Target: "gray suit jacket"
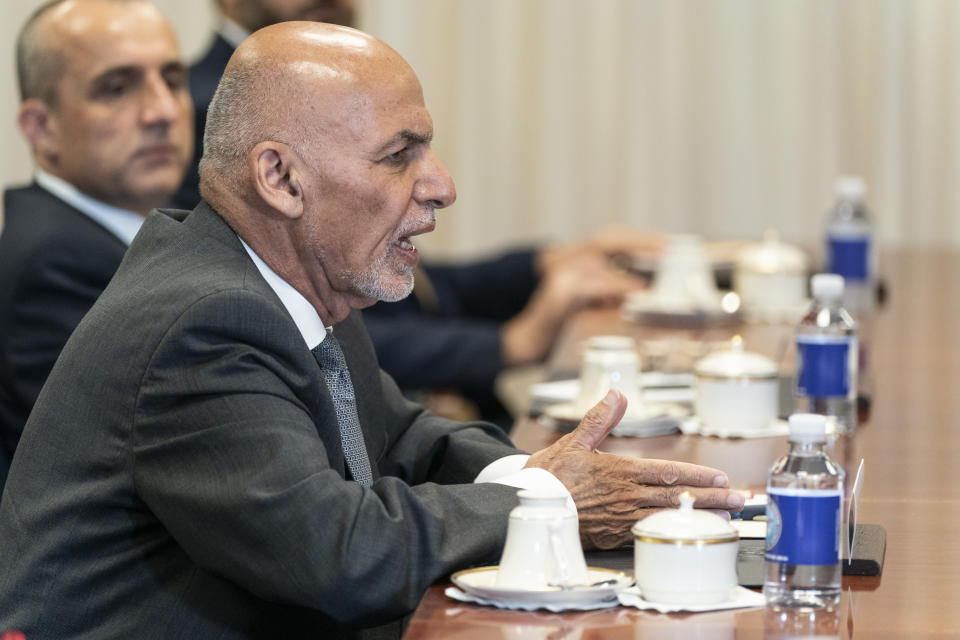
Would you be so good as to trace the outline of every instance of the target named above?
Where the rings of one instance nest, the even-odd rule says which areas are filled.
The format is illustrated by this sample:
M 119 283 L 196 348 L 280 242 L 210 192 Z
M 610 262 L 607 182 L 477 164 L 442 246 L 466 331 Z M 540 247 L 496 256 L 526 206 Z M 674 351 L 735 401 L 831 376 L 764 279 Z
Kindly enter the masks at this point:
M 395 620 L 414 608 L 429 584 L 468 564 L 497 562 L 510 509 L 517 503 L 514 488 L 470 482 L 492 460 L 517 452 L 493 425 L 444 421 L 405 401 L 390 378 L 379 370 L 361 322 L 353 316 L 334 327 L 351 369 L 366 446 L 377 478 L 371 489 L 345 480 L 344 462 L 333 408 L 317 364 L 293 322 L 223 219 L 203 202 L 194 212 L 153 211 L 108 287 L 69 340 L 28 421 L 0 505 L 0 629 L 18 628 L 31 640 L 87 638 L 350 638 L 356 629 Z

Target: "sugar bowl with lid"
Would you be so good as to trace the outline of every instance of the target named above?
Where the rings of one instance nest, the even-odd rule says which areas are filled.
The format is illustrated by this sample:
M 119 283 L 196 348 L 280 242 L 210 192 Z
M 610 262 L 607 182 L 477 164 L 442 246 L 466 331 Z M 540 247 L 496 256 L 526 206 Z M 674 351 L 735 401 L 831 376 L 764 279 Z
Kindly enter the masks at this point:
M 777 366 L 773 361 L 759 354 L 745 351 L 740 336 L 735 336 L 731 342 L 731 349 L 708 355 L 697 363 L 694 368 L 697 380 L 696 412 L 703 428 L 712 430 L 739 433 L 769 428 L 777 418 L 779 405 L 779 379 Z
M 737 554 L 739 546 L 739 536 L 736 530 L 728 521 L 709 511 L 694 509 L 694 496 L 686 491 L 680 496 L 680 508 L 656 512 L 633 525 L 635 578 L 644 599 L 655 602 L 678 604 L 709 604 L 725 602 L 730 599 L 737 584 Z
M 799 248 L 781 241 L 776 231 L 770 228 L 765 232 L 763 242 L 747 245 L 737 253 L 733 277 L 735 290 L 739 293 L 747 319 L 759 321 L 796 321 L 808 303 L 806 298 L 808 262 L 806 254 Z

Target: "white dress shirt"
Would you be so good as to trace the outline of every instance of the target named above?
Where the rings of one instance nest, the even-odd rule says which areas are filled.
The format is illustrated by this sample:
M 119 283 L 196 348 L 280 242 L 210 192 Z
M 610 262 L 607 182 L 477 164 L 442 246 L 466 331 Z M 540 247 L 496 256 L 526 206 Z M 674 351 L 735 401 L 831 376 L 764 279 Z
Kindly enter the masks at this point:
M 293 287 L 278 275 L 241 239 L 241 243 L 268 284 L 278 296 L 299 329 L 308 348 L 312 349 L 321 343 L 327 334 L 327 330 L 313 306 Z M 561 493 L 568 496 L 568 504 L 575 509 L 573 501 L 564 485 L 551 472 L 538 468 L 523 468 L 530 456 L 523 454 L 517 454 L 503 457 L 489 464 L 479 473 L 473 482 L 494 482 L 520 488 L 538 490 L 551 493 Z
M 48 173 L 40 169 L 36 169 L 34 178 L 38 185 L 56 197 L 77 209 L 108 230 L 128 247 L 144 222 L 144 216 L 138 213 L 106 204 L 82 193 L 71 184 L 58 177 Z

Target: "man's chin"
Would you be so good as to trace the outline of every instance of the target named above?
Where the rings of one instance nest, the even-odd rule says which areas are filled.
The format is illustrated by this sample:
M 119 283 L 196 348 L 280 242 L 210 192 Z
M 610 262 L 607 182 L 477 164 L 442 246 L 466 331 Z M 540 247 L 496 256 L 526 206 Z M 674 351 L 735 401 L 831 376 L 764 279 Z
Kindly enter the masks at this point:
M 409 283 L 396 283 L 390 286 L 383 286 L 378 300 L 385 302 L 397 302 L 407 297 L 412 293 L 414 284 L 411 276 Z
M 362 286 L 357 289 L 356 293 L 361 296 L 376 301 L 391 302 L 396 302 L 408 297 L 413 290 L 413 279 L 411 275 L 410 280 L 400 281 L 395 280 L 388 282 L 381 281 L 372 286 Z
M 414 283 L 413 268 L 405 265 L 395 265 L 391 268 L 385 268 L 382 261 L 356 276 L 350 278 L 352 282 L 352 291 L 354 295 L 376 301 L 395 302 L 404 299 L 413 291 Z
M 176 167 L 162 167 L 140 175 L 134 176 L 126 181 L 127 191 L 143 200 L 156 199 L 164 201 L 177 190 L 182 181 L 183 173 Z

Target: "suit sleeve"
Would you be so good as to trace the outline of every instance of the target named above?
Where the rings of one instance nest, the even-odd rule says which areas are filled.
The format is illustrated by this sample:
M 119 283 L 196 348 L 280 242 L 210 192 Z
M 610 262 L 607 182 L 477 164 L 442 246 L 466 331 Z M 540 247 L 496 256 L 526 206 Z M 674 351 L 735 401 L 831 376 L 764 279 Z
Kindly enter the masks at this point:
M 381 315 L 365 313 L 364 320 L 375 345 L 380 366 L 406 388 L 429 388 L 490 389 L 496 376 L 502 368 L 501 323 L 482 319 L 451 318 L 414 314 Z
M 535 252 L 531 250 L 519 250 L 488 259 L 464 264 L 447 265 L 439 264 L 425 264 L 424 268 L 436 291 L 441 308 L 444 313 L 465 317 L 503 322 L 518 314 L 526 304 L 536 287 L 539 280 L 534 267 Z
M 451 388 L 489 392 L 497 375 L 503 367 L 501 334 L 502 324 L 522 310 L 536 286 L 532 251 L 517 251 L 489 260 L 462 265 L 424 265 L 435 292 L 439 308 L 434 312 L 424 311 L 412 297 L 396 303 L 379 303 L 364 312 L 364 320 L 374 343 L 381 366 L 405 388 Z
M 411 612 L 431 583 L 468 564 L 495 562 L 502 547 L 508 512 L 516 502 L 515 489 L 496 484 L 439 484 L 469 475 L 457 465 L 481 466 L 499 452 L 514 450 L 476 425 L 457 425 L 438 420 L 398 398 L 395 389 L 383 389 L 382 425 L 371 426 L 383 440 L 371 453 L 381 470 L 403 474 L 416 485 L 387 474 L 367 488 L 344 479 L 338 433 L 316 363 L 298 335 L 290 337 L 290 318 L 280 318 L 274 305 L 251 293 L 214 294 L 190 308 L 168 331 L 157 348 L 141 387 L 135 418 L 134 477 L 141 498 L 194 562 L 266 600 L 318 609 L 343 622 L 371 625 Z M 373 393 L 380 381 L 361 383 L 358 394 Z

